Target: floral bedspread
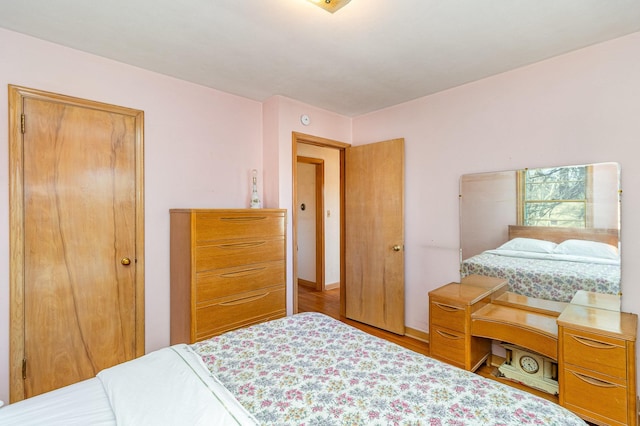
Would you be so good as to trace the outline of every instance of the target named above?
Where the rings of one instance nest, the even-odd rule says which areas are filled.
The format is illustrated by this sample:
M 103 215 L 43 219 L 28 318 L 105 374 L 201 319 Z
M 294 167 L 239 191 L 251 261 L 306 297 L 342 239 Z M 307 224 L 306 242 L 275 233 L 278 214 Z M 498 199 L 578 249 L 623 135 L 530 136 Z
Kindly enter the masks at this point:
M 322 314 L 303 313 L 228 333 L 192 345 L 209 369 L 262 424 L 269 425 L 549 425 L 585 425 L 581 419 L 553 403 L 416 353 L 363 332 Z
M 608 294 L 618 294 L 620 287 L 620 267 L 612 265 L 553 260 L 533 259 L 503 256 L 485 252 L 462 261 L 461 273 L 462 277 L 473 274 L 508 279 L 510 291 L 530 297 L 565 302 L 569 302 L 578 290 L 582 290 Z

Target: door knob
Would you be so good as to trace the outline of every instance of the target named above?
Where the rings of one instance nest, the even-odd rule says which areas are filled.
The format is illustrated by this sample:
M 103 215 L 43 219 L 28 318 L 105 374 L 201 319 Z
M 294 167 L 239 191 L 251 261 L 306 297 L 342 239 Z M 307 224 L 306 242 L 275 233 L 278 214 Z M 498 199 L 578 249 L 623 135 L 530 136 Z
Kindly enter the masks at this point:
M 401 246 L 399 245 L 395 245 L 392 247 L 393 251 L 396 251 L 397 252 L 401 250 Z
M 125 257 L 121 259 L 121 264 L 127 266 L 125 265 L 129 265 L 131 264 L 131 260 L 127 257 Z

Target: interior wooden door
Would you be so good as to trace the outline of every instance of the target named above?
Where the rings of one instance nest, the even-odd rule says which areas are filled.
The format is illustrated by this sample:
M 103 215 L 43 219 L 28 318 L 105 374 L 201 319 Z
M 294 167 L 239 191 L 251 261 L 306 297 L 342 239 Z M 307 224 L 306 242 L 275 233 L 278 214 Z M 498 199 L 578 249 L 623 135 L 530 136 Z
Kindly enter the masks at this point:
M 404 324 L 404 139 L 397 139 L 388 141 L 346 148 L 345 157 L 345 280 L 346 316 L 351 319 L 402 335 L 405 333 Z
M 22 179 L 12 181 L 11 210 L 21 211 L 12 220 L 16 227 L 12 226 L 12 264 L 22 262 L 12 272 L 12 288 L 11 369 L 12 375 L 11 400 L 18 400 L 36 395 L 92 377 L 101 370 L 144 354 L 143 303 L 141 137 L 143 112 L 12 87 L 13 111 L 21 117 L 20 133 L 11 142 L 12 171 Z

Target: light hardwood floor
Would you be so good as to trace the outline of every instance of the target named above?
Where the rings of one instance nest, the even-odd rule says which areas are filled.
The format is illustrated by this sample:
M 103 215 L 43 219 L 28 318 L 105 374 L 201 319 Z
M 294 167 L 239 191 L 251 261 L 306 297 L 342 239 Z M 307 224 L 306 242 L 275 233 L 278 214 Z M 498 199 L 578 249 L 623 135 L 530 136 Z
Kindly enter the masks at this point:
M 340 308 L 339 288 L 322 292 L 318 292 L 303 285 L 298 285 L 298 312 L 320 312 L 332 317 L 366 332 L 397 344 L 419 353 L 429 355 L 429 344 L 407 336 L 402 336 L 373 327 L 341 316 L 339 312 Z

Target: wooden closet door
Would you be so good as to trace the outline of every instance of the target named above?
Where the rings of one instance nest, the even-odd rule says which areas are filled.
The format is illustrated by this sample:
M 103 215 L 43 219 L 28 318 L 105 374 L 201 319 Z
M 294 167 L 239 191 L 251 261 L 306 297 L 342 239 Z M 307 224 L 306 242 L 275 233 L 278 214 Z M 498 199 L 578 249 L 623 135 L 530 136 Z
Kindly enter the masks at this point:
M 22 138 L 23 162 L 23 257 L 24 357 L 26 364 L 23 377 L 24 397 L 30 397 L 92 377 L 100 370 L 134 358 L 140 354 L 137 318 L 138 277 L 136 259 L 140 253 L 137 246 L 137 225 L 136 116 L 89 106 L 48 99 L 25 97 L 23 101 L 24 131 Z

